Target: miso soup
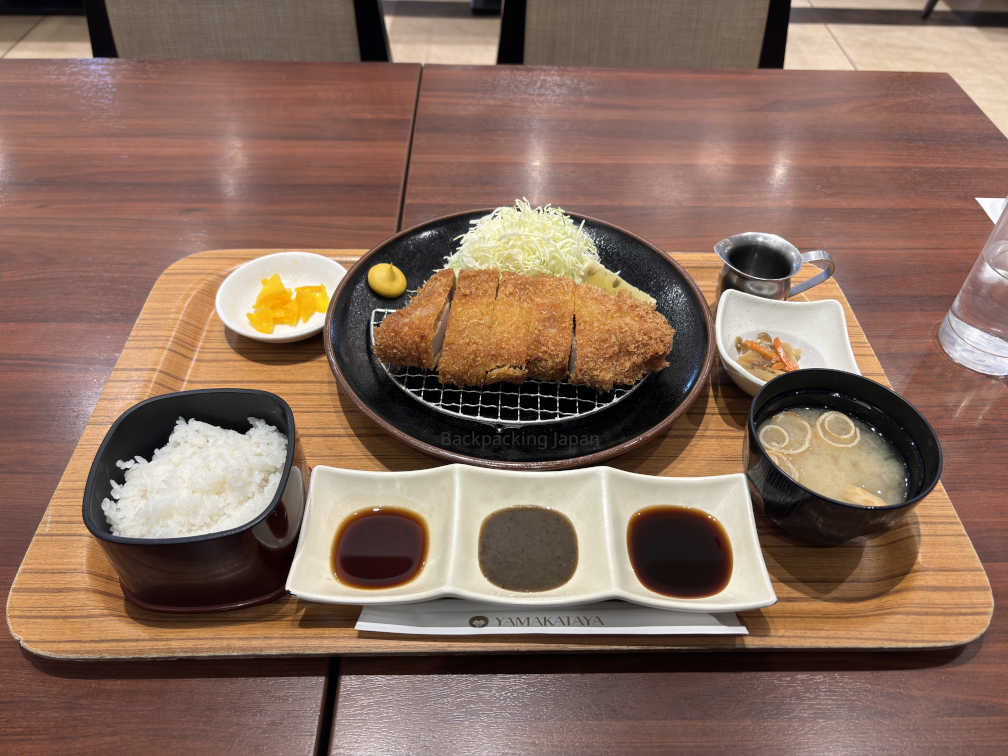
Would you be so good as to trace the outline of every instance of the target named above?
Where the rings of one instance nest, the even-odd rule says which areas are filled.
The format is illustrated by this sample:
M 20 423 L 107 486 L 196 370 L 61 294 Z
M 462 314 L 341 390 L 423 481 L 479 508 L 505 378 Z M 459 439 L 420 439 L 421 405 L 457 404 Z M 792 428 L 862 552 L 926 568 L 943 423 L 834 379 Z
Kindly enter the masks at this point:
M 861 506 L 878 506 L 897 505 L 905 501 L 907 493 L 907 470 L 904 460 L 887 439 L 859 419 L 838 411 L 817 407 L 792 408 L 776 414 L 758 427 L 758 437 L 762 447 L 773 462 L 792 479 L 820 495 Z

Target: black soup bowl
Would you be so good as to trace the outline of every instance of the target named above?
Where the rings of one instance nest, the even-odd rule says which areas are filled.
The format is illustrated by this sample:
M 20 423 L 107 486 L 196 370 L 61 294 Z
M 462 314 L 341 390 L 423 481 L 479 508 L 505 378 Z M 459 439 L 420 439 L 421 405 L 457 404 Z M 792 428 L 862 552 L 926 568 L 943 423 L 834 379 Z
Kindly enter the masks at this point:
M 890 527 L 930 493 L 939 480 L 942 467 L 942 453 L 936 434 L 921 414 L 908 402 L 881 384 L 856 374 L 831 369 L 801 369 L 778 377 L 767 383 L 755 397 L 750 408 L 744 452 L 744 466 L 754 504 L 764 516 L 794 538 L 820 545 L 833 545 Z M 907 468 L 907 497 L 902 503 L 890 506 L 859 506 L 823 496 L 797 483 L 772 462 L 758 440 L 757 429 L 766 420 L 781 411 L 800 407 L 821 407 L 842 412 L 857 418 L 879 432 L 902 456 Z
M 83 496 L 83 521 L 98 542 L 118 574 L 125 598 L 148 610 L 176 612 L 218 611 L 245 607 L 274 599 L 285 593 L 286 579 L 296 546 L 304 508 L 304 469 L 296 455 L 296 440 L 293 413 L 283 398 L 266 391 L 235 388 L 217 388 L 166 394 L 147 399 L 125 411 L 110 427 L 93 461 Z M 123 483 L 124 473 L 115 463 L 139 455 L 149 460 L 154 450 L 165 445 L 178 418 L 195 419 L 243 433 L 250 428 L 249 417 L 260 418 L 287 436 L 286 457 L 278 487 L 266 509 L 254 519 L 236 528 L 215 533 L 171 538 L 136 538 L 113 535 L 100 504 L 111 495 L 111 479 Z

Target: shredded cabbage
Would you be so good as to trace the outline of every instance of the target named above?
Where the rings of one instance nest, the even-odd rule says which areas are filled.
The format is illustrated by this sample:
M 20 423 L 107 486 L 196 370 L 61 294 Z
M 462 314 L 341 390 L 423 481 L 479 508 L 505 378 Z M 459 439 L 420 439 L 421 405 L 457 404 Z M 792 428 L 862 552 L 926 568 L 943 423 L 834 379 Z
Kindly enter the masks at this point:
M 454 270 L 492 268 L 524 274 L 543 274 L 569 277 L 578 282 L 583 282 L 586 263 L 600 261 L 595 242 L 582 230 L 583 222 L 578 225 L 560 209 L 548 205 L 532 208 L 526 198 L 516 200 L 513 207 L 501 206 L 488 215 L 473 221 L 468 232 L 456 238 L 460 242 L 457 251 L 445 258 L 446 266 Z

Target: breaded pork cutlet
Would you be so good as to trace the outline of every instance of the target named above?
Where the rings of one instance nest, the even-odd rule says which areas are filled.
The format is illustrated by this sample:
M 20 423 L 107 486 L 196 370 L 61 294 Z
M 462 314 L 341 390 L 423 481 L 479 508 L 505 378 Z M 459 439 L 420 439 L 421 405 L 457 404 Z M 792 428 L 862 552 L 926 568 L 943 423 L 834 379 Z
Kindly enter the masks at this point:
M 574 283 L 568 278 L 540 275 L 529 278 L 527 306 L 532 312 L 534 319 L 534 334 L 531 341 L 531 348 L 527 363 L 528 378 L 549 381 L 562 381 L 567 377 L 572 344 L 574 309 Z
M 613 322 L 612 327 L 618 334 L 622 343 L 615 362 L 614 380 L 617 385 L 632 385 L 649 373 L 661 370 L 668 365 L 667 357 L 672 348 L 675 333 L 664 316 L 652 307 L 626 294 L 620 294 L 616 296 L 622 305 L 618 319 Z
M 566 278 L 521 275 L 490 270 L 462 270 L 457 279 L 451 270 L 440 271 L 427 281 L 408 306 L 387 316 L 375 332 L 375 353 L 387 364 L 436 370 L 442 384 L 476 388 L 492 382 L 520 382 L 527 379 L 568 382 L 608 392 L 617 384 L 631 385 L 648 373 L 663 369 L 675 335 L 664 316 L 649 305 L 622 293 L 615 295 L 591 285 L 576 285 Z
M 575 333 L 570 382 L 591 387 L 601 391 L 610 391 L 615 384 L 628 385 L 635 383 L 647 373 L 662 369 L 667 365 L 666 358 L 673 345 L 674 331 L 663 315 L 648 305 L 625 294 L 612 295 L 590 286 L 577 286 L 575 296 Z
M 452 294 L 456 283 L 454 271 L 445 269 L 437 272 L 424 284 L 410 302 L 400 310 L 388 314 L 374 331 L 374 346 L 376 355 L 386 364 L 407 367 L 419 367 L 433 371 L 437 365 L 441 354 Z
M 587 386 L 603 392 L 612 390 L 615 382 L 615 365 L 621 344 L 619 334 L 610 326 L 619 316 L 619 301 L 616 296 L 592 286 L 577 285 L 574 294 L 574 335 L 570 361 L 570 383 Z
M 493 311 L 493 317 L 489 340 L 489 364 L 493 367 L 486 373 L 486 384 L 497 382 L 520 383 L 526 379 L 528 372 L 527 364 L 531 351 L 535 329 L 536 313 L 530 302 L 534 287 L 532 277 L 509 272 L 502 272 Z
M 487 373 L 494 367 L 490 358 L 490 335 L 493 319 L 493 313 L 500 275 L 496 269 L 460 271 L 450 312 L 438 369 L 441 384 L 478 387 L 484 385 Z

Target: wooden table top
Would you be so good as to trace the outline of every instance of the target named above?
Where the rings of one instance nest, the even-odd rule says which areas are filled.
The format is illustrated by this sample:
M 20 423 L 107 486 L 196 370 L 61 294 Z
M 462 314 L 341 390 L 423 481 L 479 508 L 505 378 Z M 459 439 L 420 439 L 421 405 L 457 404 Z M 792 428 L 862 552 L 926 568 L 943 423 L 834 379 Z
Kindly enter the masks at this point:
M 947 76 L 932 74 L 785 72 L 722 73 L 431 67 L 423 69 L 412 148 L 410 132 L 420 70 L 415 66 L 5 61 L 0 70 L 0 235 L 4 250 L 0 407 L 10 429 L 1 445 L 7 519 L 0 543 L 3 574 L 7 587 L 150 286 L 167 264 L 198 249 L 233 247 L 369 247 L 396 228 L 452 211 L 507 203 L 521 195 L 624 225 L 666 249 L 703 252 L 725 235 L 748 229 L 772 230 L 805 248 L 826 247 L 838 261 L 838 278 L 895 388 L 926 412 L 947 452 L 943 482 L 989 574 L 996 602 L 1008 586 L 1008 518 L 1001 503 L 1008 481 L 1008 396 L 1003 382 L 970 373 L 947 360 L 935 341 L 938 324 L 991 229 L 972 197 L 1005 195 L 1008 142 Z M 265 751 L 398 752 L 700 750 L 829 751 L 996 750 L 1008 729 L 1008 622 L 998 606 L 987 634 L 964 648 L 922 654 L 783 653 L 528 656 L 86 664 L 53 664 L 23 654 L 11 639 L 0 653 L 8 693 L 0 703 L 2 750 Z
M 997 750 L 1008 730 L 1008 618 L 996 603 L 1008 590 L 1008 518 L 1002 502 L 1008 485 L 1008 393 L 1004 382 L 969 372 L 948 360 L 937 343 L 937 327 L 992 227 L 973 198 L 1008 192 L 1008 142 L 948 76 L 936 74 L 795 72 L 698 73 L 502 68 L 424 68 L 404 208 L 404 226 L 465 208 L 504 204 L 522 195 L 624 225 L 667 250 L 705 251 L 724 236 L 751 229 L 777 232 L 804 249 L 826 247 L 837 261 L 837 276 L 894 387 L 923 410 L 939 432 L 946 453 L 943 481 L 989 574 L 995 597 L 994 620 L 983 638 L 959 650 L 907 654 L 795 653 L 377 659 L 342 660 L 330 752 L 474 752 L 490 744 L 499 751 L 628 752 L 753 750 L 759 752 L 895 752 Z
M 0 414 L 6 423 L 0 450 L 4 491 L 0 560 L 5 594 L 63 469 L 154 281 L 172 261 L 209 247 L 281 247 L 372 246 L 395 230 L 398 221 L 419 72 L 418 65 L 359 65 L 4 61 L 0 69 L 0 321 L 5 326 L 0 348 Z M 321 658 L 245 663 L 204 661 L 151 664 L 55 665 L 26 656 L 11 639 L 0 645 L 0 674 L 9 693 L 0 702 L 0 752 L 57 751 L 307 753 L 314 748 L 330 661 Z

